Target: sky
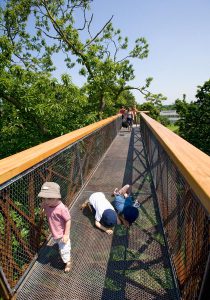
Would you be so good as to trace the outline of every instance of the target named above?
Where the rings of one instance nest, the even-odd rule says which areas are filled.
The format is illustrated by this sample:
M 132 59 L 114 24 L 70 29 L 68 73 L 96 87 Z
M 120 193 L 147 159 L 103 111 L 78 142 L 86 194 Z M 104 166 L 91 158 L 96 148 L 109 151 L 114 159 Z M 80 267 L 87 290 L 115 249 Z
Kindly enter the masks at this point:
M 145 37 L 149 45 L 149 57 L 143 60 L 132 60 L 135 71 L 135 80 L 129 83 L 135 86 L 143 85 L 147 77 L 154 77 L 149 90 L 153 93 L 161 93 L 168 98 L 163 104 L 169 104 L 174 103 L 177 98 L 181 99 L 185 93 L 188 102 L 196 100 L 195 95 L 197 90 L 197 86 L 205 84 L 203 83 L 210 79 L 210 0 L 103 0 L 93 0 L 91 7 L 91 11 L 94 15 L 93 21 L 91 25 L 93 32 L 99 31 L 110 18 L 113 14 L 112 22 L 115 28 L 119 28 L 123 37 L 127 36 L 132 47 L 137 37 Z M 84 79 L 73 69 L 71 71 L 72 81 L 79 86 L 83 85 Z M 68 71 L 58 58 L 57 60 L 57 69 L 54 73 L 54 76 L 59 77 L 61 73 Z M 133 92 L 138 103 L 144 103 L 143 96 L 137 91 Z

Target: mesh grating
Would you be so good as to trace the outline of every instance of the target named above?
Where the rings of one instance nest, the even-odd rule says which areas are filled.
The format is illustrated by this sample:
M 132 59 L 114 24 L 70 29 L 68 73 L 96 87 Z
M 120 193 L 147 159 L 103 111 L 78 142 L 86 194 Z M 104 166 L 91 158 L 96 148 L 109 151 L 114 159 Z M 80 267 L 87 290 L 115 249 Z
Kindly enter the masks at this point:
M 103 155 L 110 145 L 120 128 L 121 124 L 121 118 L 116 119 L 116 120 L 101 128 L 74 144 L 57 153 L 51 157 L 23 173 L 0 187 L 0 264 L 9 286 L 11 289 L 15 290 L 32 260 L 40 247 L 49 235 L 48 227 L 40 212 L 40 201 L 37 196 L 41 186 L 46 181 L 55 181 L 60 185 L 61 189 L 62 199 L 69 206 L 77 194 L 85 181 L 94 169 Z
M 112 144 L 106 155 L 87 185 L 71 208 L 72 224 L 71 236 L 73 264 L 72 271 L 68 274 L 63 273 L 63 264 L 59 257 L 57 248 L 52 241 L 42 250 L 35 264 L 22 285 L 18 291 L 17 299 L 69 299 L 73 300 L 92 299 L 114 300 L 121 299 L 177 299 L 168 257 L 154 195 L 151 188 L 151 179 L 147 168 L 138 126 L 137 128 L 133 128 L 132 134 L 122 130 Z M 88 210 L 80 211 L 79 204 L 84 202 L 92 192 L 103 191 L 108 199 L 112 200 L 111 194 L 115 187 L 119 187 L 128 182 L 133 184 L 133 196 L 141 202 L 140 215 L 136 223 L 128 230 L 123 226 L 116 225 L 113 237 L 93 227 L 94 219 Z
M 157 191 L 157 196 L 168 245 L 182 299 L 197 300 L 199 295 L 209 254 L 209 224 L 208 215 L 197 196 L 193 192 L 188 183 L 179 171 L 176 166 L 162 147 L 144 121 L 142 119 L 142 134 L 148 159 L 152 173 L 153 180 Z

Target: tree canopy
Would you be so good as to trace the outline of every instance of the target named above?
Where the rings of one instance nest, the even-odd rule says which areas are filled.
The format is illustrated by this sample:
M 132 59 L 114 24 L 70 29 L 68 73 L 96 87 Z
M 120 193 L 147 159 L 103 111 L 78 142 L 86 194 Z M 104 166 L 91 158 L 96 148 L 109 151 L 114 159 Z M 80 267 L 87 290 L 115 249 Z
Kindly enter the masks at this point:
M 92 27 L 94 19 L 90 9 L 91 0 L 32 0 L 11 0 L 1 3 L 0 12 L 0 77 L 1 133 L 1 144 L 0 149 L 2 157 L 14 153 L 48 139 L 65 133 L 116 113 L 118 107 L 123 104 L 129 106 L 134 104 L 135 100 L 131 93 L 132 90 L 138 90 L 149 102 L 157 104 L 165 98 L 161 94 L 155 95 L 148 91 L 152 78 L 145 79 L 145 83 L 135 87 L 130 84 L 135 77 L 133 63 L 134 59 L 141 60 L 147 57 L 149 52 L 148 43 L 144 37 L 137 37 L 132 48 L 127 37 L 122 37 L 120 30 L 113 27 L 112 16 L 97 32 L 93 32 Z M 66 66 L 71 70 L 75 65 L 79 66 L 79 74 L 87 79 L 85 83 L 80 89 L 72 82 L 73 78 L 66 74 L 62 75 L 61 82 L 52 77 L 52 72 L 55 68 L 54 60 L 57 53 L 62 53 Z
M 210 155 L 210 79 L 203 84 L 204 85 L 198 87 L 197 93 L 196 95 L 197 101 L 188 103 L 186 102 L 185 97 L 181 101 L 180 99 L 176 100 L 176 109 L 181 119 L 178 122 L 180 135 L 195 146 L 204 152 Z
M 1 136 L 0 149 L 1 157 L 4 157 L 40 143 L 73 130 L 90 123 L 94 120 L 88 120 L 88 116 L 84 118 L 85 113 L 83 110 L 86 106 L 87 100 L 79 88 L 72 84 L 70 77 L 67 75 L 62 75 L 62 82 L 60 83 L 50 77 L 49 74 L 40 73 L 38 74 L 21 68 L 17 66 L 11 68 L 6 72 L 1 74 L 0 79 L 0 91 L 2 100 L 0 104 L 1 122 L 0 120 L 1 132 Z

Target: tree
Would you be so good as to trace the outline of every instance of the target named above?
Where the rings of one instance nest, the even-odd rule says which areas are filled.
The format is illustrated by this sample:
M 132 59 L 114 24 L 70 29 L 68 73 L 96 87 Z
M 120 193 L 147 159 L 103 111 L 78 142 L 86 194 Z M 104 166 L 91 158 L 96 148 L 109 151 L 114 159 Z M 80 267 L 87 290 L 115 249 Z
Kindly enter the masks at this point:
M 134 87 L 128 83 L 134 79 L 134 69 L 132 63 L 133 59 L 145 59 L 148 55 L 148 44 L 144 37 L 137 38 L 133 47 L 129 50 L 128 38 L 122 38 L 120 31 L 115 29 L 112 24 L 112 16 L 97 33 L 92 33 L 91 26 L 94 18 L 89 12 L 91 0 L 71 0 L 67 1 L 61 0 L 9 0 L 3 5 L 1 1 L 0 16 L 0 91 L 2 122 L 1 120 L 2 146 L 6 146 L 6 140 L 10 146 L 7 154 L 11 154 L 33 145 L 100 119 L 116 112 L 116 108 L 121 101 L 127 105 L 133 103 L 130 91 L 135 89 L 142 93 L 151 102 L 157 102 L 161 100 L 162 95 L 154 95 L 148 91 L 149 86 L 152 79 L 148 78 L 143 86 Z M 69 69 L 73 68 L 76 64 L 80 66 L 79 73 L 87 79 L 81 90 L 74 85 L 68 75 L 63 75 L 61 83 L 51 77 L 51 73 L 55 68 L 53 59 L 57 52 L 62 52 L 66 64 Z M 68 121 L 74 117 L 74 125 Z M 23 137 L 28 136 L 28 141 Z
M 86 92 L 93 109 L 99 113 L 99 118 L 105 112 L 108 105 L 114 105 L 121 93 L 134 88 L 126 83 L 134 79 L 134 71 L 133 66 L 130 60 L 135 58 L 142 59 L 148 57 L 148 45 L 145 38 L 137 38 L 134 46 L 132 50 L 126 52 L 125 56 L 121 53 L 127 50 L 128 46 L 128 37 L 123 39 L 119 30 L 115 30 L 111 22 L 112 16 L 102 28 L 95 35 L 91 31 L 91 25 L 93 18 L 92 14 L 89 21 L 87 17 L 88 1 L 86 1 L 82 7 L 84 19 L 82 20 L 84 23 L 81 31 L 76 28 L 76 24 L 74 16 L 74 12 L 78 5 L 78 1 L 71 1 L 71 9 L 68 10 L 57 1 L 51 1 L 50 7 L 47 1 L 41 1 L 41 5 L 37 5 L 37 12 L 36 14 L 40 31 L 38 32 L 43 36 L 49 28 L 54 40 L 60 41 L 57 47 L 65 50 L 67 66 L 71 68 L 76 63 L 81 64 L 80 74 L 87 77 Z M 80 31 L 86 32 L 87 38 L 82 42 Z M 144 92 L 142 87 L 136 87 L 139 91 Z M 43 16 L 47 26 L 43 25 L 43 19 L 40 18 Z M 54 34 L 51 29 L 53 25 Z M 109 102 L 111 98 L 112 103 Z M 73 63 L 71 61 L 75 59 Z
M 86 97 L 82 95 L 80 89 L 73 85 L 68 75 L 62 75 L 62 83 L 58 83 L 57 80 L 51 78 L 49 74 L 45 73 L 35 73 L 31 71 L 24 70 L 18 66 L 13 66 L 7 71 L 1 73 L 0 80 L 0 96 L 1 100 L 0 105 L 1 118 L 0 127 L 1 133 L 0 148 L 1 158 L 13 154 L 22 150 L 76 129 L 85 124 L 85 113 L 83 109 L 86 104 Z
M 146 102 L 140 105 L 139 105 L 138 109 L 141 110 L 149 111 L 150 112 L 150 116 L 156 120 L 158 120 L 160 112 L 162 108 L 162 101 L 168 99 L 161 94 L 151 94 L 149 91 L 146 98 Z
M 149 111 L 149 116 L 156 120 L 158 119 L 160 111 L 159 107 L 154 104 L 155 103 L 150 102 L 146 102 L 138 106 L 138 109 L 142 111 Z
M 165 110 L 163 111 L 168 110 L 175 110 L 176 108 L 176 106 L 174 102 L 173 104 L 163 105 L 161 109 L 161 110 Z
M 179 126 L 179 131 L 180 135 L 195 146 L 209 155 L 210 153 L 210 133 L 209 135 L 210 129 L 210 80 L 204 83 L 203 86 L 198 86 L 196 97 L 198 100 L 194 102 L 188 103 L 186 102 L 185 98 L 182 100 L 177 99 L 175 103 L 176 105 L 176 109 L 181 119 L 177 121 Z
M 171 124 L 171 123 L 168 117 L 160 115 L 158 118 L 158 121 L 163 125 L 167 127 L 167 126 Z
M 93 20 L 93 15 L 88 16 L 88 12 L 91 1 L 85 0 L 82 1 L 74 0 L 68 2 L 61 0 L 36 0 L 32 2 L 24 0 L 10 1 L 5 10 L 2 11 L 4 21 L 2 26 L 9 42 L 12 44 L 13 53 L 25 67 L 40 70 L 51 71 L 53 68 L 52 55 L 59 51 L 63 51 L 68 68 L 72 68 L 76 63 L 80 65 L 80 74 L 87 77 L 86 92 L 94 110 L 99 111 L 99 116 L 105 109 L 107 105 L 106 101 L 111 98 L 114 104 L 123 91 L 128 90 L 137 89 L 147 97 L 152 99 L 153 95 L 147 91 L 152 78 L 147 78 L 145 86 L 133 87 L 127 83 L 134 79 L 134 69 L 131 61 L 134 59 L 143 59 L 147 57 L 149 52 L 147 41 L 142 37 L 136 39 L 133 49 L 128 52 L 128 38 L 122 38 L 120 30 L 115 30 L 111 22 L 112 16 L 107 22 L 96 34 L 91 33 L 91 27 Z M 27 24 L 30 20 L 30 26 L 36 29 L 33 35 L 28 30 Z M 83 16 L 79 21 L 78 16 Z M 123 51 L 127 52 L 123 57 Z M 35 57 L 38 53 L 39 57 Z

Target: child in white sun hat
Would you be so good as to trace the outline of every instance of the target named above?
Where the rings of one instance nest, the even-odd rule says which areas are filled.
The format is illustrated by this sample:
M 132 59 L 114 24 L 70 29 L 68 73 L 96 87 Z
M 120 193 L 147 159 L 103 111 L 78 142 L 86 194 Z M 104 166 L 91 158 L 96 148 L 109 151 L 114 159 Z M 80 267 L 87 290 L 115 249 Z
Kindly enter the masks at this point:
M 53 182 L 45 182 L 42 186 L 38 197 L 42 198 L 42 202 L 41 207 L 43 208 L 48 220 L 50 230 L 55 241 L 58 245 L 60 253 L 62 259 L 65 264 L 65 272 L 69 272 L 71 269 L 71 252 L 70 233 L 71 219 L 69 211 L 67 207 L 63 204 L 61 200 L 60 187 L 57 183 Z

